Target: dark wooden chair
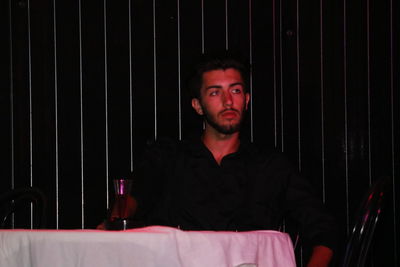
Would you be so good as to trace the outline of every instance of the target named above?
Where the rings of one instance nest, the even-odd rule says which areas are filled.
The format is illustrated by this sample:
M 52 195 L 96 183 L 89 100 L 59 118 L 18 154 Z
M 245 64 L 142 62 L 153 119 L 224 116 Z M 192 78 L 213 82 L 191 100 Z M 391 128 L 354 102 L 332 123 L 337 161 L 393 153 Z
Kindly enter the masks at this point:
M 377 180 L 370 188 L 361 204 L 357 213 L 352 231 L 348 239 L 344 256 L 341 266 L 344 267 L 353 267 L 364 266 L 377 223 L 383 208 L 385 199 L 390 192 L 391 182 L 390 177 L 384 177 Z
M 33 221 L 32 229 L 42 229 L 46 227 L 46 198 L 40 189 L 33 187 L 28 187 L 24 188 L 17 188 L 0 194 L 0 229 L 10 228 L 7 226 L 7 222 L 11 214 L 16 213 L 24 207 L 26 207 L 32 203 L 34 208 Z

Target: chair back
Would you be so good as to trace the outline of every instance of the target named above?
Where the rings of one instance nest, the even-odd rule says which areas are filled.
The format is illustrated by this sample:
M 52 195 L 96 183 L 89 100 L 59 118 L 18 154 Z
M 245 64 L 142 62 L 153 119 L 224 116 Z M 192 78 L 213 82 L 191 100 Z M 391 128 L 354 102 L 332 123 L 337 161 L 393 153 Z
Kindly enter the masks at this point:
M 385 198 L 388 191 L 389 185 L 391 185 L 390 177 L 382 177 L 373 184 L 365 196 L 358 211 L 352 231 L 348 240 L 344 257 L 342 264 L 343 267 L 353 267 L 364 266 L 367 255 L 377 222 L 381 213 Z
M 17 188 L 4 193 L 0 194 L 0 229 L 7 228 L 6 223 L 9 216 L 24 207 L 28 204 L 32 203 L 34 208 L 33 227 L 35 229 L 46 228 L 46 200 L 45 196 L 42 191 L 37 188 L 33 187 L 28 187 L 26 188 Z

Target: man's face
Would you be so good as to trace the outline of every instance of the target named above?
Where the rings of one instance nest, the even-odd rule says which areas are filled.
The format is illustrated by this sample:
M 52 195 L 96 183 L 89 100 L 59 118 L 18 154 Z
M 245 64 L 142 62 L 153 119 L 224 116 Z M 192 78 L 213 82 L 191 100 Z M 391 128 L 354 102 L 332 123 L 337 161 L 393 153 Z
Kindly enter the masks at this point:
M 244 92 L 244 83 L 242 78 L 240 72 L 232 68 L 224 70 L 214 70 L 203 73 L 203 83 L 200 92 L 200 99 L 192 99 L 192 105 L 198 114 L 204 115 L 206 122 L 208 128 L 210 126 L 218 132 L 224 134 L 231 134 L 239 131 L 249 100 L 249 94 Z

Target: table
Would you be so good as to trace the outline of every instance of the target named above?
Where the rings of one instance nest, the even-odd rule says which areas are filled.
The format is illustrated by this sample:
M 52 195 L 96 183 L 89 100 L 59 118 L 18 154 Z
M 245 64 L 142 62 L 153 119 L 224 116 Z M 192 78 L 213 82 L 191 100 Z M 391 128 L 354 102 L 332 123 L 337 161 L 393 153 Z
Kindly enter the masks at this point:
M 50 266 L 75 267 L 104 267 L 108 266 L 123 267 L 128 266 L 153 267 L 157 266 L 168 267 L 202 267 L 209 266 L 213 267 L 282 266 L 286 267 L 295 266 L 295 259 L 291 239 L 287 234 L 275 231 L 224 232 L 206 231 L 183 231 L 174 228 L 158 226 L 149 227 L 120 231 L 83 230 L 0 230 L 0 266 L 5 267 L 46 267 Z

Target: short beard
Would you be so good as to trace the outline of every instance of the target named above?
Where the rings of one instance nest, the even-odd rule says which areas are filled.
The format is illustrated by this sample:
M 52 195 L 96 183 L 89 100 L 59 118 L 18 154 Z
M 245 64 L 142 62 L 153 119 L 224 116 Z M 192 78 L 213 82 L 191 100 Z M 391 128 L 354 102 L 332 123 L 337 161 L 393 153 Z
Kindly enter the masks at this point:
M 218 123 L 213 116 L 211 116 L 205 107 L 202 107 L 204 114 L 204 118 L 206 122 L 218 132 L 222 134 L 229 135 L 240 131 L 240 130 L 245 113 L 245 110 L 242 111 L 240 120 L 235 124 L 224 125 L 218 124 Z

